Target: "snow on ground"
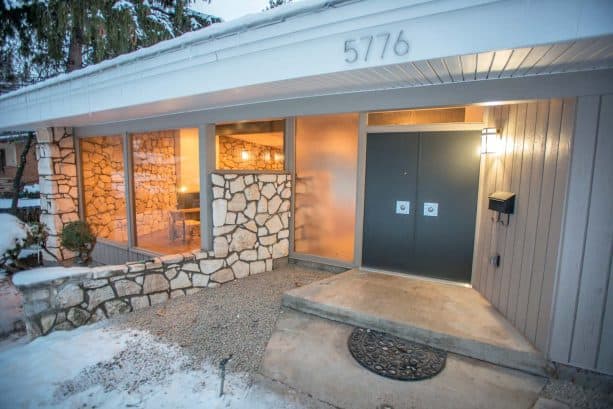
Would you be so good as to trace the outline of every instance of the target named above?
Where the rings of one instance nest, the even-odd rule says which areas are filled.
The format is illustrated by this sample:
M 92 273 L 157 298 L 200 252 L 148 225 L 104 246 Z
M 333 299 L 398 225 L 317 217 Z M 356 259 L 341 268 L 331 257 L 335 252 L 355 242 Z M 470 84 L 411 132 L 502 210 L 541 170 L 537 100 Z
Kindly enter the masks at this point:
M 21 294 L 11 283 L 10 279 L 4 274 L 0 273 L 0 339 L 12 333 L 17 330 L 23 335 L 22 331 L 23 327 L 22 317 L 23 313 L 22 308 L 22 298 Z
M 3 232 L 0 235 L 0 256 L 3 256 L 6 252 L 15 248 L 17 244 L 23 245 L 27 237 L 29 230 L 28 226 L 16 217 L 10 214 L 0 214 L 0 232 Z
M 24 186 L 22 190 L 26 193 L 34 194 L 32 193 L 40 193 L 40 186 L 37 182 L 36 184 L 29 184 Z
M 94 325 L 81 327 L 72 331 L 59 331 L 25 344 L 18 344 L 0 351 L 0 408 L 96 408 L 100 409 L 124 407 L 143 408 L 236 408 L 240 409 L 297 408 L 296 404 L 285 400 L 282 396 L 260 386 L 251 384 L 247 375 L 229 373 L 225 377 L 224 397 L 219 397 L 220 378 L 218 369 L 204 362 L 195 364 L 175 345 L 170 345 L 159 342 L 147 332 L 114 328 L 107 322 L 101 322 Z
M 40 207 L 40 198 L 20 198 L 18 201 L 18 208 L 29 207 Z M 0 208 L 5 209 L 10 208 L 12 203 L 12 199 L 6 198 L 0 198 Z
M 42 267 L 38 268 L 27 270 L 16 273 L 13 277 L 13 283 L 18 286 L 21 285 L 27 285 L 59 278 L 69 277 L 86 273 L 90 271 L 90 269 L 86 267 Z

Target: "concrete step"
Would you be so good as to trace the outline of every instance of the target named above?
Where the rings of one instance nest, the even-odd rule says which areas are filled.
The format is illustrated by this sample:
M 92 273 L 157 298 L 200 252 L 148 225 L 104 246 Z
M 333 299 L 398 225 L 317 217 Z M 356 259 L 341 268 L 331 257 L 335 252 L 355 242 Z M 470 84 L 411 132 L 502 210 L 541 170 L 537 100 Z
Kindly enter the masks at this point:
M 283 297 L 283 305 L 302 312 L 351 325 L 369 328 L 389 333 L 403 338 L 476 359 L 542 376 L 546 375 L 547 362 L 541 353 L 528 341 L 484 298 L 476 291 L 470 288 L 395 275 L 367 272 L 359 270 L 352 270 L 287 292 Z
M 390 408 L 399 409 L 481 409 L 485 408 L 508 409 L 530 409 L 547 381 L 544 378 L 453 354 L 448 354 L 445 368 L 433 378 L 416 381 L 400 381 L 382 377 L 362 367 L 353 357 L 347 347 L 347 340 L 352 331 L 351 326 L 290 310 L 284 310 L 280 316 L 263 358 L 261 369 L 263 375 L 337 408 L 356 409 Z

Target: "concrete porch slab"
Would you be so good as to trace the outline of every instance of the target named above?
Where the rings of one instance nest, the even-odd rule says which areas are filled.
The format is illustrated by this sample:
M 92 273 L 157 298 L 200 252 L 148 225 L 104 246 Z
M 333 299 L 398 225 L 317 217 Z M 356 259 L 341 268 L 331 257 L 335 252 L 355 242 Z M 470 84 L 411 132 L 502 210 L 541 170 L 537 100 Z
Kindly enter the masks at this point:
M 397 336 L 484 361 L 545 376 L 546 361 L 541 353 L 528 341 L 483 297 L 475 290 L 466 287 L 388 274 L 369 272 L 355 269 L 287 292 L 283 298 L 283 305 L 307 313 L 356 326 L 361 326 L 390 333 Z
M 266 349 L 261 369 L 263 375 L 338 408 L 365 409 L 385 408 L 404 409 L 436 408 L 528 409 L 533 406 L 547 379 L 449 353 L 446 365 L 441 373 L 430 379 L 412 382 L 397 381 L 379 376 L 362 367 L 351 355 L 347 347 L 347 340 L 353 328 L 347 325 L 290 310 L 284 310 Z

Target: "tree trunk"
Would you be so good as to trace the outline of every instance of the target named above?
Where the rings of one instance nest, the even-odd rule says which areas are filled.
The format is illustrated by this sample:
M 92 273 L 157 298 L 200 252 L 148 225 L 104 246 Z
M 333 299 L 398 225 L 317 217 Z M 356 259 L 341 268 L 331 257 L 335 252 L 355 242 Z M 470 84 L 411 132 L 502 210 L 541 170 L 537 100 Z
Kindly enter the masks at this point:
M 69 54 L 66 68 L 68 73 L 69 72 L 83 68 L 83 54 L 82 52 L 84 40 L 84 33 L 83 33 L 85 17 L 85 2 L 81 3 L 79 2 L 83 0 L 79 0 L 73 3 L 71 16 L 72 20 L 72 27 L 70 35 Z
M 70 43 L 69 47 L 69 51 L 67 67 L 67 72 L 69 72 L 80 69 L 83 65 L 82 46 L 83 42 L 82 35 L 83 34 L 81 28 L 77 25 L 75 25 L 72 30 Z
M 18 202 L 21 185 L 21 181 L 26 164 L 27 160 L 27 156 L 32 144 L 32 142 L 35 136 L 35 132 L 29 132 L 24 148 L 20 156 L 20 160 L 15 176 L 13 180 L 13 194 L 11 208 L 11 214 L 16 215 L 17 213 Z

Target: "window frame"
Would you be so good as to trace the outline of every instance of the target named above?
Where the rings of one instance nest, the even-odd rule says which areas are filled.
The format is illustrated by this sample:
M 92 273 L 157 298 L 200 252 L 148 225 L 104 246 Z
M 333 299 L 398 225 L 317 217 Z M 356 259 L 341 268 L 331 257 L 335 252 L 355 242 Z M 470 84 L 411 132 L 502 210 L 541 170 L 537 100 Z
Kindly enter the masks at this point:
M 122 141 L 125 189 L 124 193 L 128 231 L 128 239 L 126 243 L 104 238 L 98 238 L 101 242 L 130 252 L 146 253 L 158 255 L 165 255 L 138 246 L 136 238 L 137 232 L 136 228 L 134 182 L 133 139 L 133 134 L 168 130 L 164 129 L 148 130 L 141 130 L 125 131 L 109 134 L 75 136 L 75 154 L 77 158 L 77 187 L 79 196 L 78 207 L 80 220 L 86 221 L 85 211 L 81 140 L 103 136 L 113 136 L 120 137 Z M 211 173 L 215 172 L 215 124 L 207 124 L 199 126 L 189 126 L 185 125 L 168 129 L 198 128 L 200 189 L 200 217 L 201 221 L 200 234 L 200 250 L 207 251 L 212 249 L 212 190 L 210 178 Z

